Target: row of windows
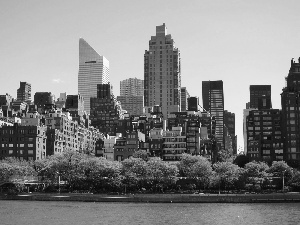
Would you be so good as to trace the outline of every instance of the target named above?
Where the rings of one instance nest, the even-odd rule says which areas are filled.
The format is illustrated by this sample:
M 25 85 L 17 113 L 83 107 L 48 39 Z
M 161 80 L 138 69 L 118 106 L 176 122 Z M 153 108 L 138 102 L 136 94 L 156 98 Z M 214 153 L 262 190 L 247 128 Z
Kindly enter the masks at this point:
M 15 146 L 18 147 L 25 147 L 26 145 L 24 144 L 15 144 L 17 145 L 13 144 L 3 144 L 2 142 L 1 147 L 11 147 L 11 148 Z M 27 147 L 33 147 L 33 144 L 28 144 L 27 143 Z
M 25 154 L 32 155 L 34 154 L 34 150 L 26 150 L 20 149 L 15 152 L 16 153 L 21 155 Z M 8 153 L 10 155 L 14 154 L 14 150 L 2 150 L 2 152 L 1 150 L 2 154 L 6 154 Z
M 0 134 L 4 134 L 2 135 L 9 134 L 26 134 L 24 133 L 29 134 L 36 134 L 37 130 L 39 135 L 40 134 L 40 130 L 32 129 L 27 129 L 29 130 L 25 129 L 27 130 L 20 129 L 19 131 L 18 129 L 16 133 L 16 130 L 0 130 Z M 43 134 L 44 136 L 44 131 Z

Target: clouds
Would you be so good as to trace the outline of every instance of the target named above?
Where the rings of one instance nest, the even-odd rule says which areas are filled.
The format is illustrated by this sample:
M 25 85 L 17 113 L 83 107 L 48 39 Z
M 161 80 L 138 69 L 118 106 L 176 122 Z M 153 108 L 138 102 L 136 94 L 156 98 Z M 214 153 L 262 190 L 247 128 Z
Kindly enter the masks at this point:
M 56 83 L 57 84 L 65 82 L 59 78 L 54 78 L 53 80 L 52 78 L 52 83 Z

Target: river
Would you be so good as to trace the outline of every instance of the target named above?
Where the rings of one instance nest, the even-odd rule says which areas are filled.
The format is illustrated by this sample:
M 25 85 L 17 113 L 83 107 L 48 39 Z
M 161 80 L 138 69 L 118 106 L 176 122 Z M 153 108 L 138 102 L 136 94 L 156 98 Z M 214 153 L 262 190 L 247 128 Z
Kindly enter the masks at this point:
M 271 224 L 278 224 L 282 225 L 287 224 L 300 224 L 300 203 L 253 203 L 245 204 L 223 203 L 106 203 L 80 202 L 48 201 L 8 201 L 2 200 L 0 203 L 0 224 L 3 225 L 61 225 L 83 225 L 109 224 L 113 225 L 122 224 L 168 224 L 172 225 L 177 224 L 234 224 L 241 225 L 246 224 L 257 225 L 262 224 L 266 225 Z

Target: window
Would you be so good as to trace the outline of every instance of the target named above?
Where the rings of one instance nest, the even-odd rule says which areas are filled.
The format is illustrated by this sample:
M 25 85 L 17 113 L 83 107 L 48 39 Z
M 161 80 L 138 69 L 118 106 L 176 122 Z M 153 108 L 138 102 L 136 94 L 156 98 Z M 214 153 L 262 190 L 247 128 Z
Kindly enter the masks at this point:
M 28 144 L 28 147 L 33 147 L 33 144 Z

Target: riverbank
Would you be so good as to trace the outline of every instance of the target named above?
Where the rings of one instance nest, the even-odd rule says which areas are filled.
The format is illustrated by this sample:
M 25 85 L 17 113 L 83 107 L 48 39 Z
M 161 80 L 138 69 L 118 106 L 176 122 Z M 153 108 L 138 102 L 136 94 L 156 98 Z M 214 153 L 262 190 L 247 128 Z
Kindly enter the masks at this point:
M 94 194 L 80 194 L 62 193 L 60 194 L 56 193 L 52 194 L 36 193 L 23 193 L 16 195 L 0 195 L 0 200 L 15 200 L 38 201 L 71 201 L 94 202 L 132 202 L 155 203 L 223 203 L 266 203 L 277 202 L 300 202 L 300 193 L 285 193 L 263 194 L 195 194 L 140 194 L 116 195 Z

